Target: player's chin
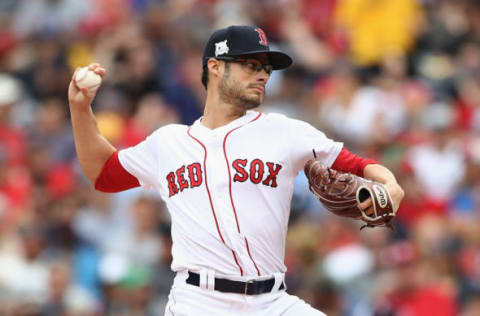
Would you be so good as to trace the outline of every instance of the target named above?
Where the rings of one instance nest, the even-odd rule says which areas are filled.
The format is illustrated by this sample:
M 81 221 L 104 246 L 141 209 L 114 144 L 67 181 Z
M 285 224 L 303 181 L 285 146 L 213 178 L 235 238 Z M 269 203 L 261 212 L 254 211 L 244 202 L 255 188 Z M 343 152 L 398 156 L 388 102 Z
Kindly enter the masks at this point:
M 263 101 L 263 97 L 258 97 L 252 97 L 244 98 L 244 102 L 246 110 L 247 109 L 252 109 L 258 107 L 262 102 Z
M 254 106 L 259 106 L 263 101 L 264 97 L 263 93 L 254 92 L 247 95 L 245 99 L 246 99 L 251 103 L 256 105 Z

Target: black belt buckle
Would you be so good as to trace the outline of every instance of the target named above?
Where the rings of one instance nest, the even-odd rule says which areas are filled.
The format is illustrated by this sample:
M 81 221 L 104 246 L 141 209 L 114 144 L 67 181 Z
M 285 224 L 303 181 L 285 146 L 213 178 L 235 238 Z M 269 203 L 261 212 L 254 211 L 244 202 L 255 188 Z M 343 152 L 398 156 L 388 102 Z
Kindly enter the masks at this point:
M 244 295 L 247 295 L 248 291 L 248 285 L 250 284 L 254 284 L 254 280 L 248 280 L 250 281 L 246 281 L 245 284 Z

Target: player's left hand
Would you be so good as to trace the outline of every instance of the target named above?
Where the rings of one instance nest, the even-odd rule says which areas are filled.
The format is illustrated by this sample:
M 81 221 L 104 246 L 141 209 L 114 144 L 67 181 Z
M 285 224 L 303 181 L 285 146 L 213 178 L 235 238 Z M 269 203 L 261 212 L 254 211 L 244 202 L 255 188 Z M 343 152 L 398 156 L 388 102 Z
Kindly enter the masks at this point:
M 395 213 L 397 212 L 400 204 L 404 196 L 404 192 L 402 188 L 396 183 L 386 183 L 385 187 L 389 193 L 392 199 L 393 209 Z M 374 210 L 371 197 L 367 199 L 361 203 L 360 202 L 358 206 L 362 211 L 363 209 L 365 213 L 370 216 L 374 214 Z
M 401 202 L 403 199 L 405 194 L 403 190 L 398 183 L 394 182 L 396 183 L 387 183 L 386 182 L 385 187 L 389 193 L 392 200 L 393 208 L 395 213 L 397 212 Z
M 323 205 L 327 210 L 337 215 L 361 220 L 366 223 L 362 228 L 369 227 L 385 226 L 393 229 L 392 222 L 393 219 L 403 196 L 403 191 L 392 176 L 392 181 L 379 182 L 354 175 L 350 173 L 343 173 L 330 168 L 315 159 L 310 159 L 306 164 L 304 170 L 309 183 L 309 187 L 311 191 Z

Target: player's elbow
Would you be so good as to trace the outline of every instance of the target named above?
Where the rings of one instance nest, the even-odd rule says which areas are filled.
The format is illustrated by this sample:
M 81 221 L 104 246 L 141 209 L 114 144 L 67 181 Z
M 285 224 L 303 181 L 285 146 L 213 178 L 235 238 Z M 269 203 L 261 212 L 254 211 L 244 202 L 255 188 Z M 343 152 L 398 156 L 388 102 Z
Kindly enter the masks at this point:
M 96 188 L 98 180 L 100 176 L 102 168 L 90 168 L 81 163 L 80 164 L 82 171 L 82 172 L 85 177 L 91 184 L 95 186 L 95 188 Z

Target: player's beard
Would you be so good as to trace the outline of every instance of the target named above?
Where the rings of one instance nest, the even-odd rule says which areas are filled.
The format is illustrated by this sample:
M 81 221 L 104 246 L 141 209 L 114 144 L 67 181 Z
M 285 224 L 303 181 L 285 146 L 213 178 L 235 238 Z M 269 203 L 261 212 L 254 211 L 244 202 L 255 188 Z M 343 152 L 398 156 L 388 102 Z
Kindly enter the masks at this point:
M 240 82 L 234 80 L 230 74 L 230 63 L 226 63 L 225 67 L 225 71 L 219 86 L 219 94 L 222 101 L 228 104 L 231 104 L 235 106 L 240 107 L 245 110 L 251 109 L 259 106 L 263 100 L 262 95 L 252 95 L 247 93 L 248 85 L 245 89 Z

